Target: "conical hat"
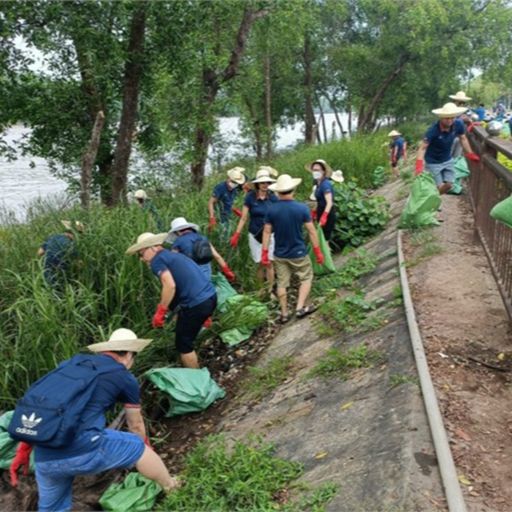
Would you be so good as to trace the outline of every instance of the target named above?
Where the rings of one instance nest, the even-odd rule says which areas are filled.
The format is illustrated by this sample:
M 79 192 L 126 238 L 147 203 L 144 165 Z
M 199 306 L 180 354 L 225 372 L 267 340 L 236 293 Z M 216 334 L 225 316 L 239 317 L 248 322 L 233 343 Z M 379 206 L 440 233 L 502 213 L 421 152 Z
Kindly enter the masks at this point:
M 118 351 L 141 352 L 152 340 L 150 339 L 139 339 L 133 331 L 124 328 L 120 328 L 112 332 L 109 340 L 93 344 L 87 347 L 90 351 L 95 352 Z

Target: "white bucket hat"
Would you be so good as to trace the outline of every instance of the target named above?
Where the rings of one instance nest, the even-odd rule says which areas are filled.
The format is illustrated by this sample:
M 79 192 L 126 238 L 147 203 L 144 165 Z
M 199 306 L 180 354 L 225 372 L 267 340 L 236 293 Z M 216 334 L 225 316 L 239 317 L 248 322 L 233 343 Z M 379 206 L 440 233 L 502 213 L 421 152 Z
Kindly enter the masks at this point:
M 305 169 L 310 172 L 313 172 L 312 168 L 315 163 L 319 163 L 320 164 L 324 167 L 325 171 L 326 177 L 330 177 L 332 173 L 332 169 L 326 161 L 322 159 L 318 159 L 309 164 L 305 164 Z
M 269 175 L 275 178 L 277 178 L 279 174 L 279 172 L 274 168 L 270 166 L 261 166 L 258 168 L 258 172 L 263 170 L 267 171 Z
M 137 199 L 144 199 L 144 200 L 148 198 L 147 194 L 143 189 L 139 189 L 135 191 L 134 196 Z
M 399 136 L 402 134 L 396 130 L 393 130 L 388 133 L 389 138 L 390 137 Z
M 230 180 L 238 184 L 238 185 L 242 185 L 245 183 L 246 179 L 244 172 L 245 172 L 245 169 L 241 167 L 235 167 L 227 171 L 227 175 Z
M 173 233 L 186 229 L 192 229 L 196 231 L 197 233 L 199 229 L 198 225 L 191 223 L 187 222 L 187 220 L 183 217 L 179 217 L 172 220 L 170 232 Z
M 331 180 L 336 182 L 338 183 L 342 183 L 344 182 L 344 178 L 343 173 L 341 170 L 336 170 L 331 176 Z
M 84 230 L 84 224 L 79 221 L 75 221 L 72 223 L 71 221 L 67 220 L 62 220 L 61 223 L 64 227 L 66 230 L 70 231 L 75 230 L 79 232 L 83 232 Z
M 252 181 L 253 184 L 262 183 L 274 183 L 276 180 L 270 176 L 270 174 L 268 170 L 263 168 L 259 168 L 256 174 L 256 178 Z
M 155 246 L 162 245 L 167 237 L 168 233 L 163 233 L 155 234 L 147 232 L 138 236 L 137 241 L 134 245 L 130 246 L 126 251 L 126 255 L 132 255 L 143 249 Z
M 466 112 L 467 108 L 465 107 L 457 107 L 453 102 L 449 102 L 444 104 L 442 108 L 432 110 L 432 113 L 441 118 L 451 118 L 456 117 L 460 115 L 465 112 Z
M 289 174 L 280 175 L 275 183 L 269 186 L 270 190 L 280 193 L 291 192 L 302 182 L 302 178 L 292 178 Z
M 454 95 L 449 95 L 449 98 L 454 100 L 457 101 L 466 102 L 471 101 L 472 98 L 467 96 L 466 95 L 464 91 L 459 91 Z
M 120 328 L 112 332 L 109 340 L 93 344 L 87 347 L 90 351 L 95 352 L 118 351 L 141 352 L 153 339 L 139 339 L 133 331 L 124 328 Z

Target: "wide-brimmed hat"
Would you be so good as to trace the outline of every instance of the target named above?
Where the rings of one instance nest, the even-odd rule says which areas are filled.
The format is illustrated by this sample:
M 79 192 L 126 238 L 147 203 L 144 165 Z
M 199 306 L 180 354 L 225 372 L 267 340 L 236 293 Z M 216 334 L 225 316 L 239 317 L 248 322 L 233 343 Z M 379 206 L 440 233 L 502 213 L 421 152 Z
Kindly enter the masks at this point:
M 270 174 L 268 170 L 263 168 L 259 168 L 256 174 L 256 178 L 252 181 L 253 184 L 262 183 L 274 183 L 276 180 L 270 176 Z
M 317 159 L 311 163 L 305 165 L 305 169 L 310 172 L 313 172 L 312 168 L 315 163 L 319 163 L 320 164 L 324 167 L 326 176 L 330 177 L 332 173 L 332 169 L 326 161 L 321 159 Z
M 465 112 L 466 112 L 467 108 L 465 107 L 457 107 L 453 102 L 449 102 L 444 104 L 442 108 L 432 110 L 432 113 L 441 118 L 451 118 L 456 117 L 460 115 Z
M 232 181 L 240 185 L 242 185 L 245 183 L 246 179 L 244 172 L 245 172 L 245 169 L 241 167 L 235 167 L 233 168 L 228 170 L 227 173 L 228 178 Z
M 68 220 L 62 220 L 61 223 L 67 231 L 71 231 L 75 230 L 79 232 L 83 232 L 84 230 L 84 224 L 79 221 L 76 221 L 72 222 Z
M 331 180 L 336 182 L 338 183 L 342 183 L 344 182 L 344 178 L 343 173 L 341 170 L 338 170 L 334 171 L 330 178 L 331 178 Z
M 135 191 L 134 196 L 137 199 L 144 199 L 144 200 L 148 198 L 147 194 L 143 189 L 139 189 Z
M 317 185 L 313 185 L 312 191 L 309 197 L 310 202 L 311 201 L 317 201 L 315 193 L 317 188 Z
M 134 254 L 143 249 L 160 245 L 162 245 L 167 237 L 168 233 L 164 233 L 154 234 L 150 232 L 146 232 L 139 235 L 135 244 L 131 246 L 126 250 L 126 254 L 130 255 Z
M 449 98 L 454 99 L 452 100 L 464 102 L 471 101 L 472 98 L 467 96 L 466 95 L 464 91 L 459 91 L 454 95 L 449 95 Z
M 263 171 L 263 170 L 267 171 L 269 175 L 275 178 L 277 178 L 279 174 L 279 172 L 274 168 L 270 166 L 267 166 L 263 165 L 265 166 L 260 166 L 258 169 L 258 171 Z
M 396 130 L 393 130 L 388 133 L 389 138 L 390 137 L 399 136 L 402 134 Z
M 133 331 L 124 328 L 120 328 L 112 332 L 109 340 L 93 344 L 87 347 L 90 351 L 95 352 L 118 351 L 141 352 L 153 339 L 139 339 Z
M 196 232 L 200 230 L 199 229 L 198 225 L 191 223 L 190 223 L 183 217 L 179 217 L 172 220 L 170 232 L 173 233 L 183 230 L 188 229 L 192 229 L 196 231 Z
M 300 178 L 292 178 L 289 174 L 284 174 L 279 176 L 276 182 L 269 186 L 270 190 L 280 193 L 289 192 L 293 191 L 303 180 Z

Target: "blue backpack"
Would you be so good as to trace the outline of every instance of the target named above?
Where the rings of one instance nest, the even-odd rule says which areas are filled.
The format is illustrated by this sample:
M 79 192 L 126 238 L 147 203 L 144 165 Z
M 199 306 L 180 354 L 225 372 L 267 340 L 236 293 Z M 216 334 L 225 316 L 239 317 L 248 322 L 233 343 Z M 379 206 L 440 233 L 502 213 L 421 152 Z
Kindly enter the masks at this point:
M 104 358 L 92 355 L 83 355 L 79 354 L 64 362 L 34 383 L 17 403 L 15 410 L 8 428 L 8 432 L 13 439 L 35 445 L 50 448 L 59 448 L 70 445 L 81 426 L 81 417 L 84 410 L 95 390 L 98 376 L 102 374 L 125 369 L 111 357 Z

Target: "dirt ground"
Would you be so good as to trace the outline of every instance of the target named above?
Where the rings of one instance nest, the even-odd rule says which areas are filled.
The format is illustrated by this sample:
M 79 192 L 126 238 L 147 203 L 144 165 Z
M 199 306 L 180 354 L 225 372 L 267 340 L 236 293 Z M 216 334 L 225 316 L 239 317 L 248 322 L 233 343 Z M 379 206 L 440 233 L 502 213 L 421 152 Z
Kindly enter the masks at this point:
M 432 243 L 438 248 L 430 252 L 439 252 L 407 268 L 415 309 L 427 356 L 461 484 L 469 511 L 512 511 L 512 487 L 510 483 L 512 475 L 512 414 L 510 408 L 512 401 L 512 339 L 509 321 L 482 246 L 474 237 L 472 214 L 467 196 L 443 196 L 442 213 L 443 223 L 430 232 L 436 237 Z M 405 238 L 405 256 L 409 262 L 416 261 L 421 252 L 425 253 L 425 244 L 414 246 L 412 236 L 409 232 Z

